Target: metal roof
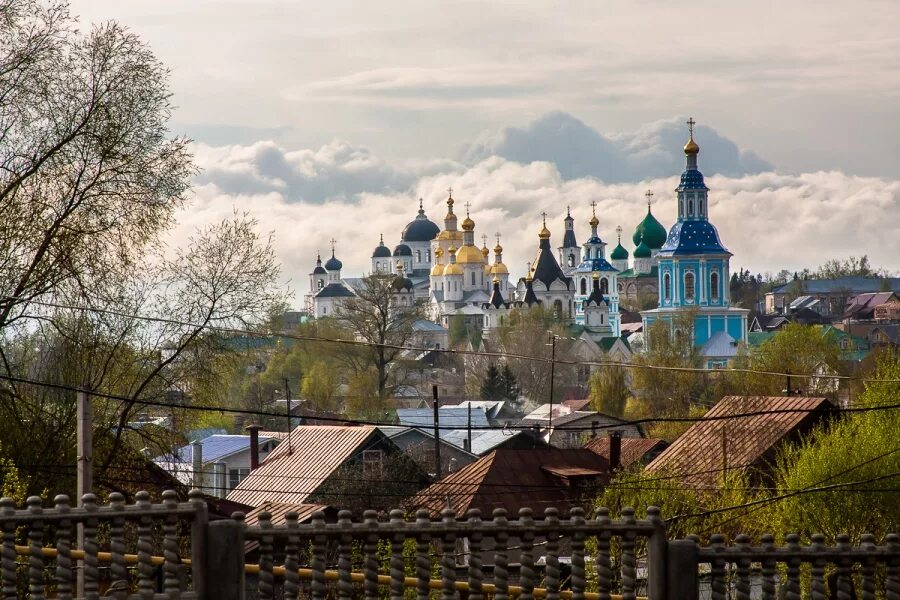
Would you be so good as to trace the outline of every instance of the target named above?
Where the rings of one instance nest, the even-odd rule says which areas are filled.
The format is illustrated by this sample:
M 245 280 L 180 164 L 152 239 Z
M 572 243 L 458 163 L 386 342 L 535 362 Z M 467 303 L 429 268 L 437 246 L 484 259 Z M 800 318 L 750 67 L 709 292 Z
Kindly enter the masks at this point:
M 214 434 L 199 441 L 202 447 L 202 458 L 204 463 L 214 462 L 246 450 L 250 449 L 250 435 L 230 435 Z M 191 464 L 193 454 L 191 444 L 178 448 L 173 455 L 163 455 L 153 460 L 157 463 L 164 463 L 177 462 Z M 260 435 L 258 444 L 262 445 L 273 438 Z
M 885 278 L 854 276 L 846 276 L 833 279 L 820 279 L 798 280 L 791 281 L 772 290 L 772 293 L 781 294 L 788 292 L 791 288 L 799 283 L 803 292 L 810 293 L 824 293 L 846 291 L 852 293 L 877 292 L 884 291 L 886 287 L 890 291 L 900 292 L 900 278 L 896 277 Z
M 492 430 L 472 430 L 472 446 L 471 451 L 473 454 L 481 456 L 487 453 L 518 435 L 530 435 L 521 430 L 517 431 L 502 429 L 496 429 Z M 464 448 L 465 440 L 469 439 L 467 429 L 458 429 L 449 431 L 441 435 L 442 439 L 459 447 Z
M 466 407 L 450 406 L 439 407 L 439 424 L 441 428 L 441 437 L 445 437 L 443 433 L 449 429 L 466 428 L 468 424 L 469 409 Z M 400 425 L 425 428 L 434 426 L 433 409 L 397 409 L 397 414 Z M 488 427 L 489 423 L 483 409 L 476 407 L 472 407 L 471 414 L 471 421 L 472 427 Z
M 808 431 L 823 415 L 822 411 L 831 407 L 827 399 L 819 397 L 751 397 L 729 396 L 723 398 L 699 421 L 695 423 L 647 466 L 648 471 L 663 471 L 681 475 L 686 483 L 693 485 L 714 485 L 721 482 L 722 468 L 727 466 L 731 470 L 765 466 L 772 458 L 775 448 L 796 434 Z M 726 419 L 721 418 L 746 413 L 763 413 L 745 417 Z M 780 410 L 796 412 L 764 412 Z
M 256 507 L 266 502 L 294 504 L 303 504 L 329 476 L 349 459 L 356 455 L 373 436 L 385 437 L 375 426 L 323 426 L 301 425 L 294 429 L 291 435 L 292 454 L 287 443 L 281 444 L 253 471 L 229 493 L 228 499 Z
M 539 519 L 546 507 L 555 506 L 564 516 L 569 508 L 580 503 L 580 488 L 571 487 L 566 476 L 554 476 L 552 472 L 574 476 L 596 477 L 601 484 L 605 481 L 609 462 L 597 453 L 584 449 L 539 448 L 526 450 L 497 449 L 475 462 L 431 485 L 409 500 L 407 504 L 410 509 L 426 508 L 434 518 L 439 516 L 441 511 L 449 506 L 461 517 L 471 508 L 479 508 L 484 518 L 491 515 L 494 508 L 506 508 L 510 518 L 515 518 L 520 508 L 531 507 Z
M 653 453 L 653 458 L 669 444 L 665 440 L 649 438 L 634 438 L 622 437 L 621 441 L 620 466 L 627 467 L 640 461 L 649 453 Z M 588 441 L 584 447 L 597 453 L 609 460 L 610 446 L 610 437 L 597 437 Z

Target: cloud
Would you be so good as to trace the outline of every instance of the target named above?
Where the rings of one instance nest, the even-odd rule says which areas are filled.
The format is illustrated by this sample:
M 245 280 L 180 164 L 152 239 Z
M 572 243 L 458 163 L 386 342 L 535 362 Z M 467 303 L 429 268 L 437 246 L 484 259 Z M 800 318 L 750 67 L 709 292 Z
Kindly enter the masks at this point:
M 571 115 L 563 112 L 551 112 L 523 127 L 508 127 L 496 132 L 487 132 L 460 151 L 461 161 L 472 164 L 492 155 L 523 163 L 546 161 L 554 163 L 564 178 L 594 177 L 603 181 L 614 183 L 662 177 L 681 170 L 684 157 L 675 150 L 684 144 L 686 135 L 684 119 L 677 118 L 651 123 L 640 128 L 636 132 L 605 136 Z M 736 176 L 772 170 L 772 165 L 750 151 L 739 149 L 736 144 L 709 127 L 700 125 L 694 137 L 701 143 L 704 172 Z
M 284 151 L 273 144 L 201 149 L 197 159 L 206 172 L 195 188 L 195 202 L 183 215 L 173 240 L 185 239 L 195 227 L 231 214 L 233 206 L 251 211 L 260 221 L 261 230 L 275 233 L 276 250 L 300 307 L 317 251 L 327 253 L 331 237 L 337 239 L 337 254 L 350 276 L 366 273 L 380 232 L 390 246 L 397 243 L 404 225 L 415 216 L 420 196 L 431 219 L 442 226 L 447 188 L 452 185 L 458 214 L 468 201 L 480 246 L 482 234 L 487 234 L 492 247 L 494 232 L 501 232 L 505 260 L 514 276 L 519 276 L 536 252 L 542 212 L 546 212 L 554 246 L 561 241 L 563 216 L 570 205 L 579 243 L 587 237 L 591 202 L 596 202 L 601 237 L 614 246 L 616 225 L 624 227 L 623 243 L 631 250 L 631 232 L 646 211 L 643 193 L 648 187 L 656 193 L 653 212 L 667 228 L 674 224 L 676 209 L 673 192 L 682 168 L 680 163 L 664 176 L 637 182 L 604 182 L 592 177 L 565 177 L 553 162 L 537 161 L 524 164 L 495 155 L 465 167 L 452 162 L 397 165 L 342 142 L 313 150 Z M 900 180 L 858 177 L 835 171 L 791 175 L 768 172 L 738 176 L 710 175 L 705 163 L 714 161 L 704 132 L 701 161 L 710 189 L 710 216 L 733 255 L 732 269 L 747 268 L 759 273 L 816 266 L 831 258 L 868 254 L 873 264 L 897 271 L 900 241 L 893 228 L 900 219 Z M 628 139 L 645 148 L 652 145 L 636 134 Z M 643 138 L 657 140 L 651 127 Z M 672 154 L 680 157 L 680 140 Z
M 263 195 L 276 192 L 288 202 L 299 202 L 315 204 L 338 200 L 354 202 L 360 194 L 367 192 L 406 192 L 421 177 L 430 173 L 452 171 L 459 166 L 448 160 L 412 161 L 390 161 L 377 157 L 367 148 L 336 140 L 319 148 L 290 151 L 271 141 L 263 141 L 247 146 L 235 145 L 216 147 L 199 144 L 195 149 L 197 160 L 203 170 L 195 181 L 200 186 L 211 184 L 223 193 L 244 196 Z

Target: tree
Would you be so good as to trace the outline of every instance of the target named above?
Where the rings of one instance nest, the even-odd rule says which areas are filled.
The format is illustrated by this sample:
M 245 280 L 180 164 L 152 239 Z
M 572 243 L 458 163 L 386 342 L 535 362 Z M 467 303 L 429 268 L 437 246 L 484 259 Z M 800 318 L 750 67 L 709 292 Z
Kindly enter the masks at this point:
M 337 383 L 333 373 L 324 361 L 316 361 L 307 372 L 303 379 L 302 390 L 302 397 L 315 411 L 332 411 L 337 408 L 336 403 Z
M 481 384 L 480 395 L 480 399 L 488 401 L 498 401 L 504 399 L 504 388 L 500 370 L 492 362 L 488 367 L 487 372 Z
M 403 363 L 406 352 L 405 347 L 411 344 L 416 334 L 413 325 L 427 316 L 422 302 L 403 307 L 395 306 L 393 301 L 395 292 L 393 285 L 396 276 L 374 273 L 362 279 L 362 285 L 356 291 L 356 296 L 346 299 L 336 311 L 336 319 L 350 331 L 356 339 L 365 344 L 351 348 L 346 348 L 342 354 L 356 374 L 373 369 L 375 390 L 379 403 L 383 403 L 407 379 Z
M 503 368 L 500 374 L 500 381 L 503 399 L 512 402 L 517 402 L 519 397 L 520 391 L 517 379 L 515 375 L 508 364 L 504 363 Z
M 622 417 L 624 413 L 626 402 L 630 394 L 626 381 L 626 373 L 623 367 L 616 365 L 607 367 L 601 367 L 592 374 L 589 382 L 591 406 L 596 411 L 618 417 Z

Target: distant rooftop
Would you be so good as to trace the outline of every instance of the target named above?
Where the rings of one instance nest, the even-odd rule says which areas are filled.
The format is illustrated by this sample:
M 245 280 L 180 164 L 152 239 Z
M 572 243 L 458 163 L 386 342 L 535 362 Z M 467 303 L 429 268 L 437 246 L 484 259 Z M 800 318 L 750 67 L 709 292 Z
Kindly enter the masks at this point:
M 853 276 L 846 276 L 833 279 L 813 279 L 792 281 L 773 289 L 773 293 L 780 294 L 790 292 L 792 285 L 801 284 L 803 293 L 810 294 L 836 292 L 845 290 L 854 293 L 876 292 L 885 291 L 885 287 L 891 291 L 900 292 L 900 277 L 885 278 Z

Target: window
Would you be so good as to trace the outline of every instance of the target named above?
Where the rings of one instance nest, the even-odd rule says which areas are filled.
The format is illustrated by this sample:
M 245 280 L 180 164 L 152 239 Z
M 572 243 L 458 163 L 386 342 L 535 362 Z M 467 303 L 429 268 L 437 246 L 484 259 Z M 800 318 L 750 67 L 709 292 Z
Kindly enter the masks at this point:
M 431 261 L 431 250 L 429 249 L 425 251 L 426 261 L 430 263 Z
M 691 302 L 695 299 L 695 278 L 693 272 L 687 272 L 684 276 L 684 287 L 685 285 L 684 296 L 686 301 Z
M 327 314 L 327 307 L 323 306 L 322 310 L 322 314 L 324 315 Z
M 846 350 L 850 349 L 850 341 L 846 338 L 842 338 L 840 341 L 840 346 L 842 350 Z
M 421 250 L 416 250 L 416 262 L 419 263 L 421 262 L 422 258 Z
M 586 278 L 582 278 L 580 281 L 580 292 L 582 295 L 586 295 L 586 290 L 587 282 Z
M 229 491 L 234 489 L 242 480 L 248 476 L 250 472 L 250 468 L 239 468 L 237 469 L 230 469 L 228 473 L 229 474 L 228 487 Z
M 504 316 L 501 315 L 500 318 L 500 325 L 503 326 L 504 324 Z
M 567 263 L 569 267 L 573 267 L 574 266 L 575 258 L 573 254 L 569 254 L 567 258 Z
M 324 286 L 324 280 L 320 279 L 317 282 L 317 289 L 321 290 Z
M 600 283 L 600 292 L 603 294 L 608 294 L 608 279 L 604 277 L 605 278 L 601 278 Z
M 692 216 L 694 208 L 693 209 L 694 206 L 693 199 L 690 199 L 688 203 L 688 216 Z
M 474 286 L 476 282 L 475 279 L 475 273 L 473 270 L 471 273 L 471 284 Z
M 669 273 L 665 273 L 663 278 L 664 294 L 664 300 L 668 302 L 671 298 L 671 281 Z
M 562 316 L 562 305 L 561 300 L 557 299 L 558 300 L 555 300 L 553 304 L 554 308 L 554 314 L 557 318 Z
M 600 317 L 600 324 L 603 325 L 604 323 L 604 316 L 601 312 Z
M 380 450 L 363 450 L 363 470 L 365 475 L 375 475 L 379 476 L 382 474 L 383 460 L 383 452 Z
M 719 298 L 719 278 L 718 273 L 714 271 L 710 276 L 710 297 L 712 302 L 718 302 Z
M 617 290 L 620 294 L 623 290 L 623 284 L 619 283 L 617 285 Z

